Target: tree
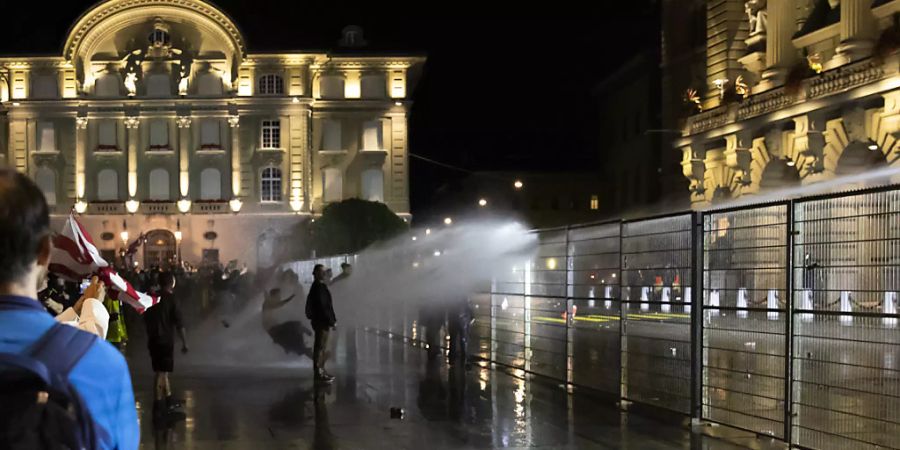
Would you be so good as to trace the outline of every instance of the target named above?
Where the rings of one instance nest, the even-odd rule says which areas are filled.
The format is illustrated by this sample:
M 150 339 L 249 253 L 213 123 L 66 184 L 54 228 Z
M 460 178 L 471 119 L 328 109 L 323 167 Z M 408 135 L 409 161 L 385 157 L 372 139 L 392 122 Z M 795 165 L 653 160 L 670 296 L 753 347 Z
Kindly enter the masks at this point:
M 318 256 L 355 253 L 377 242 L 390 239 L 406 231 L 409 227 L 402 219 L 395 214 L 383 203 L 354 199 L 349 199 L 338 203 L 334 203 L 326 206 L 321 217 L 312 224 L 311 234 L 312 246 Z

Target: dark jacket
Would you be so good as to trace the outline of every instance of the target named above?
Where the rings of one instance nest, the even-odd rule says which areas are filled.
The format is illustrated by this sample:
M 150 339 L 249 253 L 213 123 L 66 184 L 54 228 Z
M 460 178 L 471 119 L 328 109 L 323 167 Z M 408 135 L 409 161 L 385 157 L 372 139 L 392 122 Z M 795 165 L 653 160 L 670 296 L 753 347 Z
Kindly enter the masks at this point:
M 321 328 L 332 327 L 336 324 L 336 317 L 333 309 L 332 298 L 330 292 L 325 284 L 319 281 L 314 281 L 307 296 L 306 308 L 306 317 L 310 320 L 313 327 L 317 329 Z

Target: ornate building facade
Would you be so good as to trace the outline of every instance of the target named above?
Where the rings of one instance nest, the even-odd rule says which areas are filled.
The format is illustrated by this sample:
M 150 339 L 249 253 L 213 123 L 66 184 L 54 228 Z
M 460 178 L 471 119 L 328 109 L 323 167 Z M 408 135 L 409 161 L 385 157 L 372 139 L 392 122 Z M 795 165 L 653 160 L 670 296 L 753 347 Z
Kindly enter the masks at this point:
M 900 80 L 897 46 L 900 41 L 900 0 L 707 0 L 706 86 L 690 86 L 684 94 L 686 107 L 693 109 L 676 144 L 682 156 L 683 175 L 689 180 L 691 203 L 698 208 L 721 200 L 757 194 L 768 189 L 807 184 L 885 166 L 900 167 Z
M 223 11 L 201 0 L 106 0 L 83 14 L 71 28 L 60 55 L 37 57 L 0 57 L 0 161 L 32 177 L 45 193 L 57 223 L 74 209 L 108 258 L 141 233 L 149 238 L 136 259 L 148 265 L 178 257 L 194 263 L 237 260 L 254 268 L 274 265 L 290 229 L 321 212 L 326 204 L 352 197 L 380 201 L 402 217 L 409 219 L 407 118 L 411 104 L 409 97 L 425 59 L 418 55 L 374 55 L 359 47 L 362 31 L 352 26 L 344 30 L 342 52 L 250 53 L 235 22 Z

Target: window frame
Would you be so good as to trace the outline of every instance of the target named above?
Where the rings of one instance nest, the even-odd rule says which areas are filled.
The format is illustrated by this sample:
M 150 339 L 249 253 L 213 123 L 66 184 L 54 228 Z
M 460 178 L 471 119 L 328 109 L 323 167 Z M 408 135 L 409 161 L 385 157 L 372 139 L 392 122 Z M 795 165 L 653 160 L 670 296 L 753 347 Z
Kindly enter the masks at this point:
M 266 119 L 261 121 L 260 128 L 260 149 L 281 149 L 281 134 L 280 119 Z M 269 136 L 267 138 L 267 131 L 269 132 Z
M 274 73 L 267 73 L 258 77 L 257 82 L 257 93 L 260 95 L 284 95 L 285 92 L 284 87 L 284 79 L 281 75 Z
M 269 204 L 283 202 L 283 171 L 278 167 L 274 165 L 269 165 L 260 169 L 259 188 L 259 193 L 260 203 Z

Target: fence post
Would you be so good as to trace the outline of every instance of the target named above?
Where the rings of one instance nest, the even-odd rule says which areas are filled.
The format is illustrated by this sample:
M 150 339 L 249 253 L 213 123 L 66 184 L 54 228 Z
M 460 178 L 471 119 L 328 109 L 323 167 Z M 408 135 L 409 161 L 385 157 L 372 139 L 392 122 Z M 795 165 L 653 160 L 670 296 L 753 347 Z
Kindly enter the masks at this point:
M 566 226 L 565 231 L 565 269 L 566 273 L 565 280 L 566 325 L 566 351 L 565 380 L 568 385 L 573 382 L 573 339 L 571 326 L 574 322 L 574 313 L 576 313 L 573 299 L 574 271 L 573 263 L 574 259 L 569 249 L 570 243 L 570 226 Z
M 695 211 L 692 215 L 691 242 L 691 306 L 691 418 L 693 424 L 702 419 L 702 390 L 703 356 L 702 352 L 703 342 L 703 278 L 704 274 L 703 265 L 703 214 Z
M 785 376 L 784 399 L 784 438 L 790 447 L 792 439 L 791 435 L 792 429 L 792 396 L 793 374 L 793 343 L 794 339 L 793 320 L 793 254 L 795 230 L 794 225 L 794 211 L 795 203 L 791 199 L 786 206 L 786 272 L 786 279 L 785 314 L 786 318 L 785 329 Z
M 626 342 L 625 333 L 625 304 L 623 301 L 623 293 L 622 288 L 624 281 L 624 270 L 625 270 L 623 245 L 624 237 L 624 222 L 619 220 L 619 244 L 618 291 L 619 321 L 619 359 L 618 372 L 620 405 L 625 405 L 624 400 L 626 396 L 626 367 L 627 359 L 624 357 L 626 348 L 625 347 Z

